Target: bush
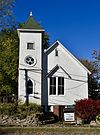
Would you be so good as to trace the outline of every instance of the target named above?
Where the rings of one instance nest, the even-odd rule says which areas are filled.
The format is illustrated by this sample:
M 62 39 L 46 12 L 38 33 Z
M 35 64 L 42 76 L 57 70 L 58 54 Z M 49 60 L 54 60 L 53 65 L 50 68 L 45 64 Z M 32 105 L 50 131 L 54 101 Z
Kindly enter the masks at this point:
M 26 115 L 30 115 L 36 113 L 41 112 L 41 106 L 34 103 L 34 105 L 32 102 L 31 105 L 30 103 L 27 107 L 26 104 L 18 105 L 17 109 L 17 113 L 15 114 L 17 118 L 18 117 L 20 119 L 24 119 L 24 118 L 28 116 Z
M 96 116 L 96 121 L 100 122 L 100 114 Z
M 95 120 L 95 118 L 99 113 L 100 115 L 100 100 L 85 99 L 83 100 L 76 101 L 75 112 L 77 117 L 81 117 L 80 118 L 84 120 L 82 121 L 90 122 L 91 120 Z
M 6 115 L 11 116 L 9 115 L 14 115 L 16 113 L 17 109 L 17 108 L 16 104 L 8 103 L 1 103 L 0 106 L 0 114 Z
M 34 103 L 35 104 L 32 103 L 31 102 L 27 108 L 29 111 L 30 112 L 37 113 L 42 111 L 42 107 L 41 106 Z
M 15 103 L 1 103 L 0 106 L 0 114 L 5 115 L 17 117 L 20 119 L 22 119 L 26 117 L 28 117 L 26 116 L 32 114 L 36 113 L 41 112 L 41 106 L 36 104 L 32 104 L 32 103 L 28 105 L 30 106 L 26 106 L 26 104 L 23 104 L 19 105 Z

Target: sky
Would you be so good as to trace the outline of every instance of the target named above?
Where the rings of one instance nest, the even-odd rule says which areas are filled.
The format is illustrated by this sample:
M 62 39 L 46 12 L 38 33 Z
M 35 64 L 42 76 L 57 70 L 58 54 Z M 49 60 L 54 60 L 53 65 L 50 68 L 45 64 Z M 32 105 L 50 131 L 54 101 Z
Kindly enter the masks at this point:
M 33 16 L 37 22 L 39 22 L 48 34 L 50 38 L 50 44 L 51 44 L 57 40 L 58 40 L 73 54 L 77 57 L 86 59 L 90 60 L 92 59 L 92 55 L 91 55 L 93 50 L 100 50 L 100 0 L 16 0 L 14 10 L 14 14 L 16 22 L 22 22 L 22 23 L 26 21 L 29 15 L 30 11 L 32 11 Z

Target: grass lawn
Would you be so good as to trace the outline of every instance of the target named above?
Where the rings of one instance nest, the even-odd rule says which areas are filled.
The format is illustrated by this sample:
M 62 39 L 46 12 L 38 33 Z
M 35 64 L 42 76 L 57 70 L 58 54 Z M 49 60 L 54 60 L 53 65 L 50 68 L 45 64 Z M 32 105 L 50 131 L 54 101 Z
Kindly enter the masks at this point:
M 52 124 L 50 127 L 45 126 L 39 127 L 0 127 L 0 135 L 7 135 L 11 133 L 14 133 L 10 135 L 35 135 L 35 134 L 38 135 L 66 135 L 64 134 L 69 135 L 100 135 L 100 127 L 88 127 L 90 126 L 86 127 L 87 126 L 82 127 L 76 126 L 78 127 L 74 126 L 61 126 L 63 127 L 53 126 L 52 128 Z

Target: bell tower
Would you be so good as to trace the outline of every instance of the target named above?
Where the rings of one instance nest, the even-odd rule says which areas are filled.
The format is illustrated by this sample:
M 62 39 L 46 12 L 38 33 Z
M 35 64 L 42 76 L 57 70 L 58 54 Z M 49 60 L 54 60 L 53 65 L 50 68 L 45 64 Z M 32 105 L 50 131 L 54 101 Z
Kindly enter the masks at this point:
M 41 84 L 42 74 L 42 50 L 43 40 L 42 42 L 44 30 L 40 25 L 40 24 L 36 22 L 32 15 L 32 12 L 30 12 L 30 15 L 23 27 L 20 29 L 18 29 L 19 41 L 19 73 L 18 90 L 18 94 L 19 100 L 21 100 L 23 102 L 28 101 L 34 103 L 41 104 L 41 94 L 42 88 Z

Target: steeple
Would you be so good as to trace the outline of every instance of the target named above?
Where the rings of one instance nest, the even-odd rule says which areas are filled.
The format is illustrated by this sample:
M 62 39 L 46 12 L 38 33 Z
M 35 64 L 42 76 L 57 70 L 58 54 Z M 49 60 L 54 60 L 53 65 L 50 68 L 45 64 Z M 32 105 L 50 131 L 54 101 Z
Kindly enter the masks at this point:
M 30 16 L 29 17 L 25 23 L 22 29 L 43 29 L 39 23 L 35 21 L 35 20 L 32 15 L 32 12 L 30 12 Z

